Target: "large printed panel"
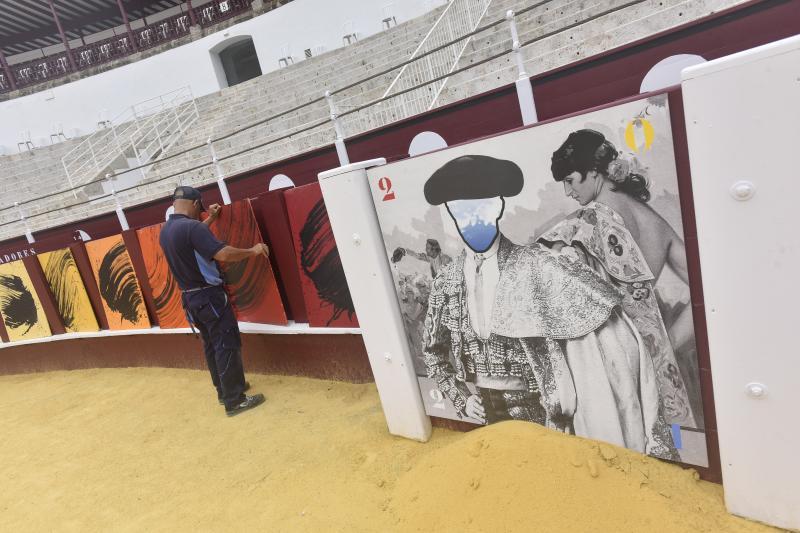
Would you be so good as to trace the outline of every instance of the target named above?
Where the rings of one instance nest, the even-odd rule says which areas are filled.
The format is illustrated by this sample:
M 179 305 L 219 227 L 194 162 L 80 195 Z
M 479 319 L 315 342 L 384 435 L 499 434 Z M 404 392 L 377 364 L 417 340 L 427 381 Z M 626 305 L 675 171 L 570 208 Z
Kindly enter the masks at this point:
M 55 251 L 43 253 L 37 256 L 58 311 L 67 332 L 99 331 L 99 326 L 74 257 L 69 248 L 64 248 Z
M 323 327 L 358 327 L 353 304 L 318 182 L 304 186 L 288 190 L 284 194 L 295 245 L 307 315 L 310 326 Z
M 136 329 L 143 329 L 151 327 L 144 303 L 143 296 L 131 261 L 121 235 L 116 235 L 109 237 L 91 241 L 85 244 L 92 267 L 93 273 L 99 289 L 104 309 L 109 325 L 109 329 L 115 330 Z
M 675 160 L 667 97 L 661 95 L 413 158 L 369 171 L 370 184 L 394 278 L 408 340 L 429 414 L 485 424 L 511 418 L 530 420 L 571 433 L 607 441 L 659 457 L 707 466 L 707 459 L 699 379 Z
M 275 278 L 269 261 L 261 256 L 234 263 L 223 263 L 221 267 L 233 306 L 240 321 L 269 324 L 285 325 L 288 323 Z M 249 248 L 263 241 L 249 200 L 245 199 L 223 207 L 220 216 L 211 226 L 211 231 L 222 241 L 237 248 Z
M 10 263 L 0 264 L 0 312 L 10 341 L 15 341 L 46 337 L 52 334 L 41 302 L 34 289 L 32 281 L 22 261 L 15 261 Z
M 139 242 L 147 274 L 147 281 L 151 290 L 160 327 L 164 329 L 189 327 L 181 301 L 181 293 L 176 281 L 173 276 L 159 242 L 159 235 L 164 223 L 150 226 L 136 230 L 136 234 Z

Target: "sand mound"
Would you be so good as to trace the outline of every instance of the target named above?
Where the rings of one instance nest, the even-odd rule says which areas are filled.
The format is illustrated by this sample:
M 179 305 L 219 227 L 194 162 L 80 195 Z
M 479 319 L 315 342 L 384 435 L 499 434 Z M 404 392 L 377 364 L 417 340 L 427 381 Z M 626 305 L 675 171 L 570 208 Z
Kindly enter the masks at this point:
M 607 532 L 766 531 L 770 529 L 725 515 L 720 486 L 696 481 L 689 472 L 621 450 L 561 435 L 524 423 L 501 424 L 465 434 L 435 429 L 431 442 L 423 444 L 388 435 L 374 386 L 275 376 L 248 375 L 255 392 L 266 392 L 267 404 L 229 420 L 217 403 L 206 372 L 140 368 L 75 371 L 0 377 L 0 425 L 3 429 L 0 450 L 0 517 L 3 531 L 150 532 L 215 531 L 335 532 L 476 531 Z
M 426 455 L 413 470 L 398 480 L 391 509 L 398 519 L 397 528 L 408 531 L 505 531 L 588 532 L 724 532 L 767 531 L 772 529 L 728 515 L 725 511 L 720 487 L 700 480 L 696 472 L 671 465 L 613 446 L 564 435 L 524 422 L 505 422 L 471 432 L 452 444 Z

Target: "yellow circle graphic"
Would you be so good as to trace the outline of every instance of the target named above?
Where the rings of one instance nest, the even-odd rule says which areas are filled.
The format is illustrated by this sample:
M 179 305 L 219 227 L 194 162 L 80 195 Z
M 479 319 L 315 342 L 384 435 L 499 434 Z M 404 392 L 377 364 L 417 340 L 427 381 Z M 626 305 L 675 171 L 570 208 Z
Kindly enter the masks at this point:
M 637 153 L 641 150 L 649 150 L 654 140 L 654 129 L 652 125 L 647 119 L 641 118 L 637 118 L 630 121 L 627 125 L 625 131 L 625 140 L 626 144 L 633 152 Z M 639 129 L 639 135 L 636 134 Z

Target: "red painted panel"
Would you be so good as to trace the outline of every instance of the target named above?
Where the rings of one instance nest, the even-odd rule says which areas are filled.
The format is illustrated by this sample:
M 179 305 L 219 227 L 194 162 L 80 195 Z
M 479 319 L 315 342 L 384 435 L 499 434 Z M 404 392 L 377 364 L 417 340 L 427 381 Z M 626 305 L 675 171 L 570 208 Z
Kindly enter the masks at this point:
M 284 194 L 299 267 L 306 309 L 310 326 L 321 327 L 357 327 L 358 325 L 347 283 L 323 200 L 321 191 L 318 183 L 286 190 Z
M 293 239 L 284 198 L 284 190 L 276 190 L 261 195 L 251 200 L 251 205 L 262 233 L 266 237 L 266 241 L 270 248 L 270 260 L 274 268 L 283 300 L 286 304 L 287 315 L 296 322 L 304 323 L 308 322 L 295 252 Z
M 287 320 L 274 274 L 269 261 L 259 256 L 233 263 L 225 263 L 221 264 L 229 295 L 239 321 L 270 324 L 287 325 Z M 244 199 L 222 207 L 219 218 L 211 226 L 211 231 L 222 241 L 236 248 L 249 248 L 263 241 L 249 199 Z

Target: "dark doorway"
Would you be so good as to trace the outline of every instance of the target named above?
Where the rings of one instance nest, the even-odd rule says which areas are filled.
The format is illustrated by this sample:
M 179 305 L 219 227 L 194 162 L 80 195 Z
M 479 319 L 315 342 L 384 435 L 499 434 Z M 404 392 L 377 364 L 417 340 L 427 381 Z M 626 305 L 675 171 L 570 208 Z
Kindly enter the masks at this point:
M 261 75 L 262 73 L 257 55 L 252 39 L 248 39 L 231 44 L 218 53 L 224 71 L 228 86 L 233 86 Z

